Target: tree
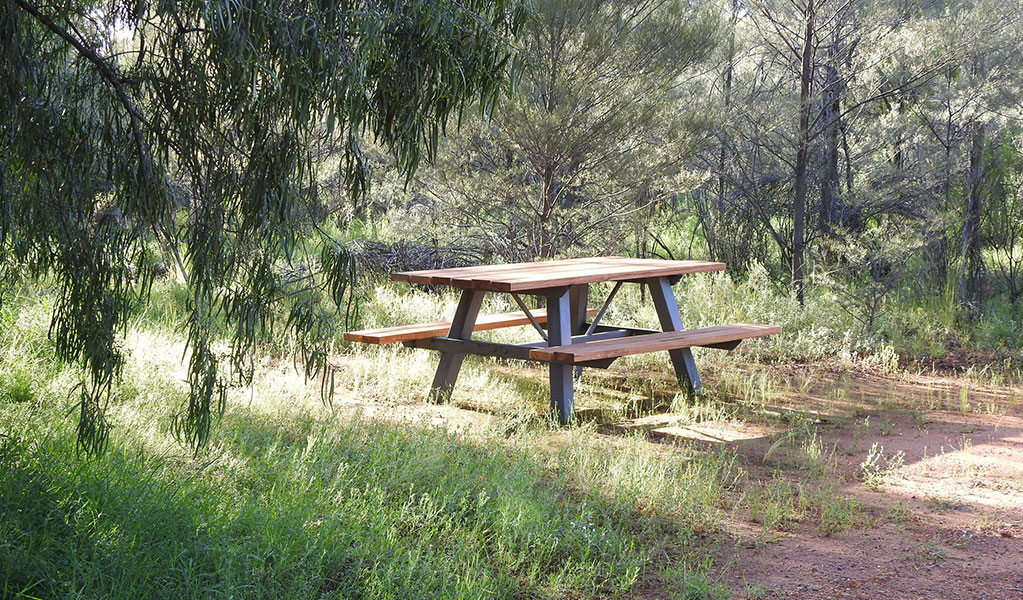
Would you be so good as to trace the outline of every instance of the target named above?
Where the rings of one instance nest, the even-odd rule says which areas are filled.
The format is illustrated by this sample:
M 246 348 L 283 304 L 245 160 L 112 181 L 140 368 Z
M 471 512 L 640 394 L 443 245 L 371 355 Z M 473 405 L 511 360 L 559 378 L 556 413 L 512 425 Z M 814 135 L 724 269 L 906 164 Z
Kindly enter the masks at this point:
M 1018 2 L 933 3 L 916 0 L 896 3 L 876 0 L 748 0 L 739 12 L 732 3 L 732 36 L 744 50 L 728 54 L 721 83 L 713 86 L 710 102 L 726 105 L 718 146 L 700 158 L 716 181 L 712 202 L 697 202 L 706 240 L 716 255 L 747 257 L 766 254 L 746 247 L 773 239 L 779 264 L 787 270 L 794 292 L 798 295 L 814 261 L 841 272 L 843 235 L 856 239 L 888 217 L 920 219 L 937 211 L 939 177 L 951 182 L 950 167 L 942 171 L 937 158 L 945 154 L 951 166 L 961 133 L 944 134 L 929 106 L 943 96 L 940 88 L 957 67 L 985 54 L 990 65 L 997 56 L 1000 66 L 1019 47 L 1006 32 L 1018 19 Z M 937 153 L 927 135 L 928 128 L 943 136 L 946 152 Z M 937 253 L 938 244 L 927 243 L 927 253 Z M 949 102 L 965 101 L 960 95 Z
M 793 290 L 802 301 L 809 243 L 816 238 L 835 243 L 836 229 L 857 226 L 856 210 L 843 202 L 839 164 L 840 146 L 845 145 L 846 163 L 846 195 L 854 188 L 846 132 L 852 116 L 862 108 L 904 93 L 932 76 L 931 64 L 925 61 L 914 64 L 915 73 L 901 73 L 898 64 L 887 64 L 873 56 L 860 57 L 857 51 L 865 40 L 872 50 L 882 46 L 885 39 L 903 28 L 912 15 L 916 2 L 894 7 L 888 3 L 865 0 L 807 0 L 791 3 L 756 0 L 751 16 L 769 52 L 770 64 L 779 66 L 795 79 L 795 131 L 783 142 L 794 147 L 794 160 L 782 159 L 791 171 L 791 187 L 788 211 L 791 222 L 791 235 L 775 235 L 789 264 Z M 848 83 L 861 73 L 870 73 L 869 85 L 852 90 Z M 819 198 L 813 203 L 810 193 L 813 182 L 818 184 Z M 775 148 L 774 152 L 783 157 L 784 150 Z M 774 218 L 766 211 L 760 211 L 765 218 Z M 823 245 L 825 255 L 833 243 Z M 817 219 L 811 218 L 816 208 Z
M 994 199 L 988 212 L 986 231 L 987 244 L 992 249 L 991 270 L 1004 285 L 1010 304 L 1015 304 L 1023 295 L 1023 148 L 1018 129 L 1012 137 L 996 150 L 997 157 L 989 170 Z
M 466 111 L 477 100 L 488 114 L 495 104 L 514 54 L 509 42 L 527 18 L 520 0 L 484 0 L 401 2 L 205 1 L 36 4 L 31 0 L 5 0 L 0 6 L 0 276 L 7 287 L 23 276 L 52 277 L 58 292 L 50 331 L 59 359 L 82 366 L 86 373 L 78 398 L 78 440 L 83 451 L 100 451 L 110 429 L 102 411 L 125 360 L 117 341 L 133 304 L 146 299 L 154 274 L 155 252 L 178 266 L 190 292 L 187 315 L 190 397 L 175 423 L 181 438 L 198 448 L 207 440 L 213 416 L 223 410 L 228 377 L 251 378 L 249 358 L 256 342 L 286 331 L 295 337 L 307 375 L 330 381 L 325 342 L 351 302 L 354 267 L 350 254 L 311 217 L 316 203 L 314 147 L 326 144 L 336 149 L 345 190 L 354 198 L 366 193 L 369 178 L 360 152 L 360 137 L 369 134 L 394 154 L 399 171 L 411 178 L 422 156 L 432 157 L 449 116 Z M 223 319 L 231 333 L 229 350 L 218 353 L 210 324 Z M 309 261 L 298 247 L 311 235 L 323 249 Z M 282 324 L 274 321 L 281 308 L 288 315 Z
M 928 141 L 939 146 L 937 154 L 941 159 L 930 163 L 935 191 L 931 212 L 936 216 L 925 255 L 933 281 L 940 287 L 947 286 L 949 265 L 959 263 L 951 290 L 968 318 L 976 317 L 981 312 L 986 280 L 982 236 L 985 221 L 992 212 L 997 217 L 1007 197 L 998 198 L 990 172 L 998 167 L 1002 132 L 1011 120 L 1011 99 L 1019 94 L 1020 43 L 1019 4 L 979 0 L 972 3 L 955 4 L 944 11 L 943 25 L 931 36 L 937 48 L 962 48 L 954 53 L 957 57 L 934 83 L 923 91 L 913 110 L 924 125 Z
M 678 179 L 684 163 L 706 134 L 692 102 L 686 101 L 687 74 L 712 51 L 717 17 L 679 0 L 553 0 L 536 4 L 537 17 L 528 23 L 521 38 L 526 66 L 518 93 L 499 113 L 477 123 L 449 140 L 436 169 L 423 173 L 421 190 L 438 205 L 441 223 L 473 237 L 477 244 L 509 260 L 528 260 L 575 252 L 620 252 L 631 220 L 648 215 L 650 206 L 679 191 Z

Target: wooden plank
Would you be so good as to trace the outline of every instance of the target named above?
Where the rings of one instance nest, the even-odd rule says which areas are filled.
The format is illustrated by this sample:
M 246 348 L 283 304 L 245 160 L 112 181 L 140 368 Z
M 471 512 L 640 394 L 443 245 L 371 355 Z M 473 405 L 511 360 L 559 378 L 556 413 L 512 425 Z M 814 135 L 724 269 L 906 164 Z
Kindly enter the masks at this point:
M 609 328 L 603 331 L 587 335 L 571 336 L 571 343 L 576 344 L 602 340 L 619 338 L 631 335 L 636 335 L 635 331 L 626 328 L 616 329 Z M 515 346 L 529 349 L 536 348 L 547 348 L 548 344 L 544 341 L 537 341 L 519 344 Z M 652 333 L 660 333 L 655 331 L 649 331 Z
M 654 277 L 669 277 L 693 273 L 720 271 L 725 269 L 725 263 L 701 261 L 680 261 L 615 257 L 595 257 L 530 263 L 519 263 L 396 273 L 391 276 L 392 280 L 427 285 L 447 285 L 465 289 L 504 292 L 535 290 L 608 281 L 644 279 Z
M 566 286 L 617 280 L 668 276 L 725 270 L 725 264 L 696 261 L 656 261 L 648 262 L 641 259 L 633 259 L 635 262 L 601 266 L 588 265 L 582 268 L 561 268 L 531 272 L 522 272 L 483 279 L 477 278 L 468 283 L 473 289 L 506 292 Z M 450 285 L 459 287 L 459 281 L 453 279 Z
M 347 341 L 375 344 L 384 344 L 443 336 L 447 334 L 451 325 L 451 321 L 438 321 L 434 322 L 367 330 L 346 332 L 342 338 Z M 529 324 L 529 320 L 523 311 L 510 312 L 478 316 L 472 331 L 481 331 Z M 539 323 L 545 323 L 547 319 L 547 312 L 545 308 L 530 310 Z M 587 310 L 588 316 L 596 315 L 597 309 Z
M 432 338 L 413 340 L 403 342 L 405 346 L 415 348 L 428 349 L 456 353 L 477 355 L 511 359 L 530 360 L 529 354 L 530 348 L 516 345 L 485 342 L 474 340 L 467 340 L 445 337 L 432 337 Z
M 522 344 L 508 344 L 459 339 L 441 336 L 424 339 L 409 340 L 402 343 L 407 347 L 485 356 L 509 359 L 526 360 L 537 360 L 530 357 L 530 350 L 537 348 L 546 348 L 546 342 L 540 341 Z M 617 338 L 628 336 L 631 332 L 623 330 L 616 330 L 592 334 L 588 336 L 581 335 L 571 337 L 573 343 L 578 343 Z
M 780 333 L 782 328 L 772 325 L 744 324 L 736 324 L 632 336 L 620 338 L 530 350 L 530 358 L 537 360 L 570 363 L 572 364 L 651 352 L 720 344 L 732 341 L 766 336 Z
M 471 278 L 476 275 L 484 277 L 497 274 L 534 269 L 539 265 L 554 265 L 578 262 L 581 259 L 567 259 L 563 260 L 540 262 L 512 263 L 486 265 L 406 272 L 398 272 L 391 275 L 391 280 L 428 285 L 445 284 L 455 278 Z
M 586 264 L 609 264 L 622 260 L 636 260 L 623 257 L 607 256 L 605 257 L 593 257 L 512 263 L 503 263 L 488 265 L 482 265 L 394 273 L 392 279 L 398 281 L 404 281 L 411 277 L 423 279 L 438 279 L 468 277 L 479 274 L 483 275 L 533 270 L 537 269 Z

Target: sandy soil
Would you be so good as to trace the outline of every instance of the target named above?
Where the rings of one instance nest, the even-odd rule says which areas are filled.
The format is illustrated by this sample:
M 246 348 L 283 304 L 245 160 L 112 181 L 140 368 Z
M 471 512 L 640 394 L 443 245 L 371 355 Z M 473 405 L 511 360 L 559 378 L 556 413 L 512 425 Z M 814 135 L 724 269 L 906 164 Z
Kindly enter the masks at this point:
M 768 543 L 742 543 L 754 537 L 738 526 L 731 530 L 737 541 L 722 572 L 740 598 L 746 581 L 759 582 L 773 597 L 809 599 L 851 598 L 1023 599 L 1023 419 L 1017 416 L 992 417 L 938 413 L 922 428 L 896 420 L 892 433 L 879 439 L 887 452 L 904 452 L 906 466 L 887 480 L 880 493 L 855 480 L 842 490 L 860 499 L 876 525 L 825 537 L 807 526 L 775 535 Z M 841 467 L 854 475 L 866 453 L 868 439 L 838 427 L 824 438 L 849 451 L 838 454 Z
M 761 584 L 767 597 L 810 599 L 1023 599 L 1023 398 L 1010 390 L 976 388 L 954 395 L 982 411 L 912 410 L 878 405 L 896 396 L 911 404 L 933 398 L 935 390 L 958 387 L 953 379 L 919 376 L 904 382 L 861 374 L 853 384 L 858 393 L 857 418 L 846 418 L 819 428 L 825 444 L 835 444 L 839 467 L 849 477 L 843 491 L 859 499 L 875 524 L 826 537 L 807 527 L 779 534 L 767 543 L 745 544 L 741 526 L 731 530 L 737 541 L 722 572 L 739 598 L 744 596 L 746 580 Z M 880 491 L 868 489 L 855 475 L 873 443 L 884 446 L 885 455 L 903 454 L 904 466 L 886 479 Z M 834 406 L 811 393 L 801 403 L 825 413 Z M 750 446 L 743 451 L 757 453 L 761 448 Z

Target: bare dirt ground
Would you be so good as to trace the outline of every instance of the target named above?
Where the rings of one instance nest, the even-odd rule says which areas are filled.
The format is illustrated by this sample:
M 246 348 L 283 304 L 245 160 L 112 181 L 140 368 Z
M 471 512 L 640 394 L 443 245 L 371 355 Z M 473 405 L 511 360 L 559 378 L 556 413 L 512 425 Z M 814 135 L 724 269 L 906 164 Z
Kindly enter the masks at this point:
M 1023 389 L 985 386 L 952 377 L 919 375 L 890 377 L 866 373 L 831 373 L 819 367 L 794 368 L 779 377 L 783 382 L 765 412 L 810 414 L 824 447 L 831 449 L 840 493 L 858 500 L 857 524 L 834 534 L 823 533 L 811 523 L 798 523 L 787 529 L 766 531 L 742 509 L 729 510 L 724 523 L 724 540 L 710 542 L 716 555 L 717 574 L 737 598 L 848 599 L 962 599 L 1023 600 Z M 650 413 L 632 418 L 617 417 L 601 424 L 611 432 L 644 428 L 652 445 L 686 440 L 734 448 L 744 468 L 755 476 L 781 472 L 797 481 L 802 475 L 794 464 L 789 472 L 783 461 L 764 460 L 788 426 L 784 419 L 774 422 L 733 420 L 684 425 L 671 413 Z M 443 406 L 425 404 L 399 405 L 352 399 L 352 403 L 369 418 L 394 419 L 454 427 L 485 425 L 494 418 L 469 401 Z M 862 464 L 872 449 L 883 448 L 885 473 L 870 485 L 864 480 Z
M 981 412 L 918 409 L 882 406 L 884 398 L 921 399 L 938 389 L 959 386 L 960 381 L 920 376 L 904 382 L 863 375 L 854 418 L 839 419 L 820 428 L 824 443 L 834 445 L 839 469 L 848 476 L 842 490 L 860 500 L 870 525 L 825 537 L 808 526 L 777 534 L 767 542 L 745 543 L 741 526 L 733 527 L 737 542 L 721 575 L 729 579 L 737 597 L 743 597 L 747 580 L 758 583 L 766 597 L 812 599 L 838 598 L 861 599 L 1023 599 L 1023 398 L 1005 390 L 973 389 L 967 397 Z M 887 476 L 877 491 L 859 480 L 862 460 L 876 442 L 890 456 L 901 453 L 904 465 Z M 809 393 L 801 402 L 824 413 L 835 408 L 833 403 L 822 402 Z M 742 451 L 754 455 L 762 449 L 751 446 Z

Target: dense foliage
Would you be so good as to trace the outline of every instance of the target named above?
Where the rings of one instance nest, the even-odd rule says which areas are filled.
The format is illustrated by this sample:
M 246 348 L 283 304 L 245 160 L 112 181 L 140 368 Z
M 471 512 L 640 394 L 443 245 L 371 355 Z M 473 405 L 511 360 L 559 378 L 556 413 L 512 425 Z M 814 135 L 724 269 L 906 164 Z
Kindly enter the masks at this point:
M 354 266 L 350 254 L 322 225 L 326 210 L 317 185 L 317 164 L 325 155 L 340 163 L 342 193 L 356 199 L 366 191 L 368 173 L 359 144 L 369 135 L 395 156 L 397 171 L 410 176 L 423 156 L 432 154 L 450 116 L 479 105 L 489 113 L 501 91 L 513 52 L 509 42 L 527 16 L 523 4 L 515 1 L 313 2 L 138 2 L 37 4 L 30 0 L 6 0 L 0 4 L 0 280 L 6 290 L 20 277 L 50 278 L 58 291 L 50 333 L 60 358 L 86 368 L 80 390 L 78 434 L 84 449 L 100 449 L 108 431 L 102 408 L 125 360 L 117 342 L 133 304 L 146 297 L 153 278 L 175 268 L 188 282 L 187 326 L 190 396 L 176 423 L 180 436 L 197 447 L 207 439 L 212 414 L 223 407 L 227 372 L 244 380 L 251 376 L 250 350 L 258 340 L 291 332 L 308 375 L 327 373 L 325 341 L 350 305 Z M 212 322 L 227 322 L 229 348 L 219 348 L 210 328 Z
M 535 17 L 528 22 L 521 38 L 527 68 L 516 96 L 487 122 L 476 122 L 448 140 L 438 167 L 424 171 L 422 192 L 436 205 L 434 221 L 439 229 L 456 227 L 463 244 L 467 240 L 506 260 L 530 260 L 567 254 L 619 253 L 622 241 L 618 236 L 620 224 L 645 215 L 686 183 L 684 165 L 708 134 L 709 121 L 686 89 L 686 80 L 714 49 L 717 14 L 679 1 L 602 1 L 549 1 L 538 4 Z
M 118 338 L 154 278 L 166 273 L 185 282 L 190 395 L 177 420 L 178 435 L 195 446 L 203 443 L 231 376 L 248 381 L 254 345 L 272 338 L 294 348 L 307 375 L 327 375 L 328 346 L 353 305 L 358 252 L 374 251 L 372 267 L 381 272 L 416 254 L 435 264 L 491 260 L 530 260 L 561 255 L 618 254 L 723 260 L 740 280 L 750 273 L 803 301 L 837 308 L 864 338 L 932 354 L 979 339 L 1017 349 L 1023 346 L 1023 207 L 1018 189 L 1023 179 L 1023 7 L 1020 2 L 907 0 L 608 0 L 527 2 L 147 3 L 47 5 L 5 0 L 0 9 L 0 271 L 5 291 L 20 277 L 49 282 L 57 293 L 51 332 L 59 358 L 85 367 L 79 394 L 79 432 L 85 448 L 98 449 L 107 431 L 102 408 L 124 361 Z M 500 110 L 494 104 L 510 72 L 518 90 Z M 437 154 L 437 164 L 419 169 L 420 157 Z
M 998 320 L 1000 331 L 1020 330 L 1023 251 L 1018 206 L 1023 126 L 1023 6 L 1019 1 L 761 0 L 683 3 L 663 2 L 588 2 L 569 9 L 555 4 L 528 25 L 521 41 L 530 60 L 521 95 L 493 120 L 453 135 L 442 148 L 440 169 L 424 171 L 413 194 L 386 192 L 371 217 L 384 224 L 399 220 L 384 235 L 416 239 L 461 238 L 461 243 L 509 260 L 563 254 L 617 253 L 722 260 L 740 277 L 759 264 L 800 299 L 826 292 L 870 334 L 882 329 L 893 307 L 918 307 L 972 335 L 980 323 Z M 641 69 L 628 61 L 646 50 Z M 592 56 L 606 56 L 594 70 Z

